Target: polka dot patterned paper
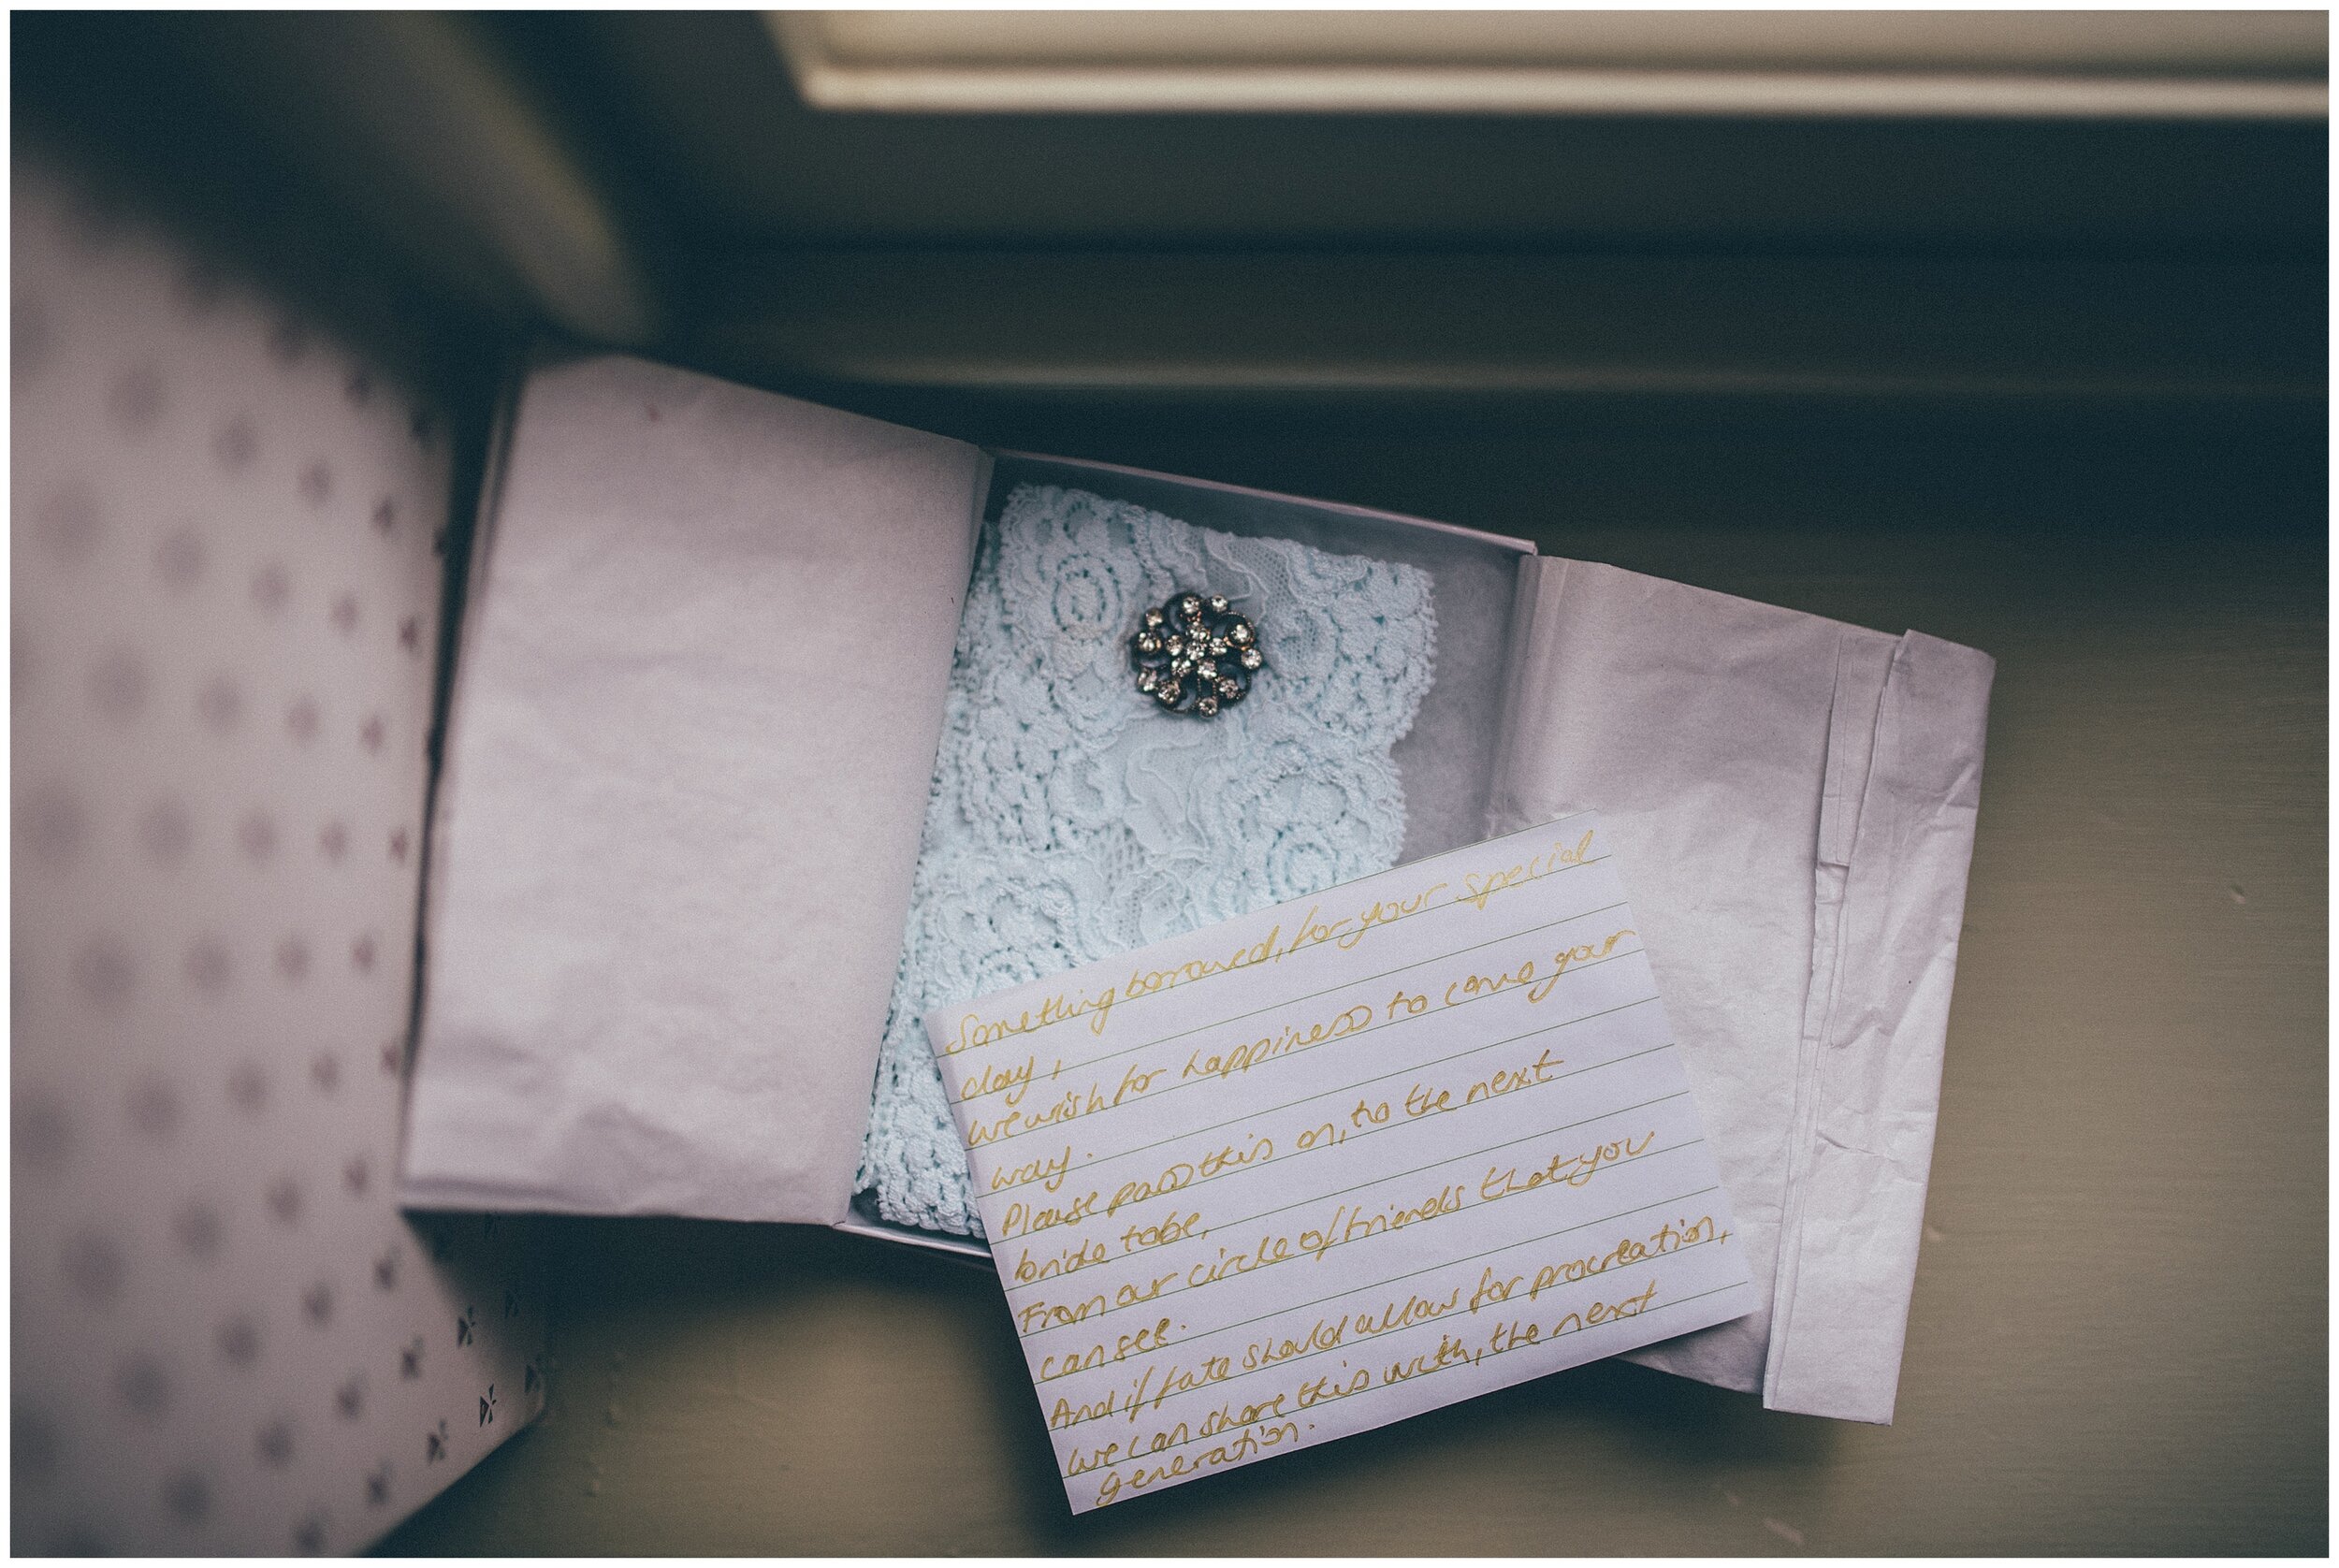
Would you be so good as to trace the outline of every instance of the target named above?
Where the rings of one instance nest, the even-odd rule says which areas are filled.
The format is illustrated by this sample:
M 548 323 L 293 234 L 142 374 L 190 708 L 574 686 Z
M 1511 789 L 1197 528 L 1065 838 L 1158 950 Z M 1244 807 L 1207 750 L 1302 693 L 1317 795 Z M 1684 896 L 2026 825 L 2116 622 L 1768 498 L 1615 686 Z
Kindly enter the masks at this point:
M 472 1215 L 401 1216 L 393 1196 L 414 958 L 429 713 L 450 469 L 444 418 L 316 328 L 40 170 L 17 167 L 12 189 L 12 1518 L 17 1551 L 277 1554 L 359 1549 L 447 1484 L 542 1406 L 542 1314 L 515 1224 Z

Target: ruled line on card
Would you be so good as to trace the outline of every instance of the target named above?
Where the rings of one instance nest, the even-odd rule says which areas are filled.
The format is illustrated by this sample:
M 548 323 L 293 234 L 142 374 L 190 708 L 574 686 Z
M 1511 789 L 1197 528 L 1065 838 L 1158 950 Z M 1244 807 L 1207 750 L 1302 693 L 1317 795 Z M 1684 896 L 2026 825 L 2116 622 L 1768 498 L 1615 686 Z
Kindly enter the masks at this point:
M 1553 821 L 1460 849 L 1446 851 L 1402 866 L 1334 884 L 1311 896 L 1311 901 L 1319 908 L 1322 899 L 1344 889 L 1358 887 L 1368 882 L 1402 876 L 1411 877 L 1441 862 L 1517 839 L 1539 835 L 1555 826 L 1590 814 L 1580 810 Z M 1606 862 L 1610 858 L 1604 854 L 1561 863 L 1546 872 L 1531 875 L 1475 893 L 1462 894 L 1444 904 L 1426 907 L 1412 913 L 1422 913 L 1473 903 L 1481 912 L 1495 894 L 1528 887 L 1563 872 Z M 1118 999 L 1114 1005 L 1122 1006 L 1186 989 L 1216 975 L 1253 969 L 1298 951 L 1324 945 L 1337 945 L 1336 940 L 1329 943 L 1308 942 L 1264 956 L 1259 964 L 1228 965 L 1194 979 Z M 1022 1038 L 1085 1015 L 1085 1009 L 1075 1009 L 998 1037 L 1002 1038 Z M 949 1056 L 984 1048 L 998 1042 L 995 1038 L 947 1049 L 937 1042 L 937 1055 Z M 1148 953 L 1184 938 L 1173 938 L 1130 954 L 1131 959 L 1141 959 Z M 1387 928 L 1410 916 L 1400 916 L 1378 922 L 1359 931 Z M 1276 912 L 1271 908 L 1224 922 L 1232 925 Z M 1011 988 L 1002 995 L 1019 995 L 1032 986 Z M 1301 900 L 1292 900 L 1282 908 L 1295 907 Z
M 1344 918 L 1329 927 L 1307 924 L 1335 888 L 1312 897 L 1308 912 L 1298 917 L 1302 923 L 1291 945 L 1267 953 L 1259 965 L 1231 965 L 1183 980 L 1124 997 L 1123 1006 L 1166 995 L 1230 974 L 1245 972 L 1302 952 L 1331 946 L 1343 951 L 1354 951 L 1357 944 L 1341 936 L 1338 928 L 1352 922 Z M 1564 863 L 1483 893 L 1463 893 L 1440 903 L 1426 903 L 1399 914 L 1373 920 L 1348 936 L 1359 940 L 1373 932 L 1390 929 L 1408 920 L 1460 907 L 1475 906 L 1481 914 L 1493 893 L 1522 888 L 1562 874 L 1607 862 L 1608 856 L 1601 855 Z M 1399 868 L 1399 872 L 1416 872 L 1425 862 Z M 1320 930 L 1328 934 L 1309 940 L 1312 932 Z M 1433 891 L 1451 885 L 1442 882 L 1430 885 Z
M 1355 1245 L 1406 1229 L 1416 1229 L 1458 1213 L 1478 1214 L 1495 1204 L 1528 1191 L 1544 1190 L 1538 1186 L 1505 1193 L 1475 1204 L 1462 1204 L 1401 1227 L 1390 1225 L 1378 1229 L 1368 1229 L 1362 1237 L 1353 1234 L 1354 1224 L 1365 1221 L 1367 1217 L 1361 1213 L 1351 1216 L 1350 1233 L 1338 1240 L 1324 1240 L 1315 1247 L 1301 1245 L 1296 1250 L 1279 1250 L 1274 1256 L 1252 1265 L 1237 1268 L 1230 1265 L 1228 1256 L 1222 1248 L 1222 1256 L 1215 1265 L 1196 1265 L 1186 1270 L 1188 1283 L 1171 1288 L 1155 1291 L 1130 1304 L 1143 1304 L 1172 1296 L 1188 1295 L 1239 1278 L 1247 1278 L 1282 1263 L 1312 1257 L 1320 1262 L 1324 1256 L 1342 1247 Z M 1563 1184 L 1578 1190 L 1602 1175 L 1652 1159 L 1703 1146 L 1703 1137 L 1660 1149 L 1647 1150 L 1605 1163 L 1588 1175 L 1583 1183 L 1546 1183 L 1555 1185 Z M 1140 1249 L 1101 1260 L 1096 1267 L 1105 1267 L 1137 1257 L 1153 1249 Z M 1070 1272 L 1054 1274 L 1023 1283 L 1028 1287 L 1070 1278 L 1082 1270 L 1075 1270 Z M 1192 1282 L 1194 1268 L 1217 1267 L 1223 1270 L 1199 1283 Z M 1019 1286 L 1007 1280 L 1003 1268 L 1002 1283 L 1010 1295 Z M 1089 1315 L 1101 1316 L 1119 1308 L 1110 1307 Z M 1262 1242 L 1292 1240 L 1288 1238 L 1267 1237 L 1261 1239 Z M 1321 1201 L 1323 1197 L 1339 1195 L 1321 1195 L 1307 1201 Z M 1335 1210 L 1335 1223 L 1342 1217 L 1342 1211 Z M 1206 1230 L 1192 1238 L 1198 1240 L 1211 1232 Z M 1237 1263 L 1242 1255 L 1231 1255 Z M 1232 1225 L 1212 1228 L 1234 1228 Z M 1258 1252 L 1256 1248 L 1252 1256 L 1258 1256 Z M 1233 1222 L 1236 1225 L 1255 1222 Z
M 1659 1208 L 1667 1207 L 1721 1190 L 1717 1185 L 1709 1185 L 1686 1194 L 1660 1199 L 1535 1236 L 1506 1242 L 1475 1253 L 1439 1261 L 1386 1279 L 1342 1289 L 1317 1299 L 1274 1310 L 1231 1325 L 1214 1327 L 1190 1338 L 1199 1338 L 1231 1328 L 1245 1327 L 1321 1306 L 1344 1296 L 1380 1289 L 1446 1269 L 1484 1259 Z M 1061 1328 L 1079 1327 L 1129 1308 L 1111 1306 L 1081 1317 L 1017 1330 L 1024 1342 Z M 1151 1305 L 1151 1299 L 1128 1306 Z
M 1372 1294 L 1428 1274 L 1496 1256 L 1650 1211 L 1675 1206 L 1720 1190 L 1717 1186 L 1707 1186 L 1515 1241 L 1439 1262 L 1380 1280 L 1346 1287 L 1318 1299 L 1228 1324 L 1220 1325 L 1175 1343 L 1190 1343 L 1195 1341 L 1327 1305 L 1343 1298 Z
M 1402 1380 L 1407 1386 L 1440 1372 L 1463 1367 L 1475 1368 L 1493 1357 L 1550 1345 L 1554 1341 L 1618 1323 L 1633 1321 L 1672 1309 L 1684 1307 L 1741 1287 L 1734 1283 L 1658 1303 L 1653 1303 L 1641 1310 L 1597 1322 L 1578 1322 L 1576 1327 L 1561 1328 L 1549 1335 L 1487 1351 L 1483 1355 L 1431 1367 L 1409 1374 Z M 1182 1442 L 1149 1445 L 1140 1452 L 1134 1452 L 1107 1462 L 1116 1464 L 1149 1459 L 1156 1454 L 1175 1451 L 1191 1446 L 1194 1443 L 1223 1440 L 1227 1432 L 1237 1429 L 1229 1427 L 1188 1438 Z M 1080 1475 L 1101 1466 L 1068 1468 L 1067 1475 Z M 1244 1461 L 1215 1468 L 1235 1468 Z M 1179 1392 L 1205 1391 L 1199 1387 Z M 1244 1425 L 1257 1426 L 1264 1422 L 1251 1422 Z M 1384 1387 L 1395 1386 L 1385 1383 L 1379 1386 Z M 1053 1430 L 1069 1430 L 1069 1426 Z M 1098 1506 L 1108 1505 L 1108 1501 L 1099 1503 Z
M 1560 920 L 1549 920 L 1537 927 L 1527 927 L 1487 941 L 1413 962 L 1409 965 L 1399 965 L 1396 969 L 1384 969 L 1378 974 L 1368 974 L 1317 990 L 1311 990 L 1263 1007 L 1256 1007 L 1246 1013 L 1230 1013 L 1225 1018 L 1216 1018 L 1211 1023 L 1199 1023 L 1188 1030 L 1178 1030 L 1170 1035 L 1159 1035 L 1152 1039 L 1142 1039 L 1133 1046 L 1125 1046 L 1117 1051 L 1101 1051 L 1096 1055 L 1085 1055 L 1074 1068 L 1074 1072 L 1085 1072 L 1098 1065 L 1153 1049 L 1156 1046 L 1166 1046 L 1175 1039 L 1186 1039 L 1187 1035 L 1200 1035 L 1207 1030 L 1222 1030 L 1232 1023 L 1242 1023 L 1246 1018 L 1256 1018 L 1260 1013 L 1274 1013 L 1289 1007 L 1299 1007 L 1300 1002 L 1313 1002 L 1319 997 L 1328 997 L 1338 990 L 1349 990 L 1354 985 L 1370 985 L 1377 980 L 1391 980 L 1412 969 L 1423 969 L 1431 965 L 1440 965 L 1471 952 L 1482 952 L 1488 948 L 1498 948 L 1507 941 L 1518 941 L 1519 936 L 1533 936 L 1539 932 L 1552 932 L 1564 924 L 1574 924 L 1578 920 L 1590 920 L 1595 915 L 1606 915 L 1611 910 L 1621 910 L 1624 902 L 1620 899 L 1615 904 L 1607 904 L 1577 915 L 1567 915 Z M 950 1098 L 950 1105 L 969 1105 L 1006 1091 L 1006 1082 L 995 1088 L 979 1088 L 975 1093 Z M 1589 969 L 1591 960 L 1587 960 L 1578 969 Z M 1131 999 L 1123 999 L 1117 1007 L 1127 1007 Z M 1609 957 L 1627 957 L 1621 952 L 1613 952 Z M 1024 1039 L 1020 1035 L 1010 1035 L 1008 1039 Z M 1628 952 L 1640 952 L 1640 948 L 1632 948 Z M 1140 1003 L 1145 997 L 1131 997 Z M 1062 1058 L 1056 1062 L 1062 1068 Z M 981 1045 L 970 1049 L 982 1049 Z
M 1082 1118 L 1140 1104 L 1156 1105 L 1166 1096 L 1180 1090 L 1225 1081 L 1231 1074 L 1210 1070 L 1191 1074 L 1187 1077 L 1157 1092 L 1146 1087 L 1128 1094 L 1134 1068 L 1130 1068 L 1114 1098 L 1042 1120 L 1034 1119 L 1014 1131 L 995 1130 L 1009 1121 L 1024 1119 L 1020 1109 L 992 1124 L 992 1130 L 984 1130 L 970 1113 L 962 1130 L 971 1150 L 992 1148 L 1037 1133 L 1053 1131 Z M 1245 1063 L 1241 1071 L 1299 1057 L 1328 1045 L 1350 1041 L 1410 1023 L 1426 1023 L 1446 1017 L 1466 1006 L 1502 996 L 1529 995 L 1527 986 L 1488 991 L 1419 1012 L 1326 1034 L 1305 1043 L 1292 1045 Z M 1570 965 L 1569 969 L 1547 978 L 1555 985 L 1560 980 L 1645 952 L 1644 949 L 1633 948 Z M 1065 1091 L 1069 1103 L 1078 1104 L 1079 1089 Z M 1338 1015 L 1343 1018 L 1367 1005 L 1359 1003 Z M 1090 1085 L 1092 1100 L 1097 1097 L 1099 1081 Z M 1188 1030 L 1164 1039 L 1175 1039 L 1199 1031 Z M 1163 1067 L 1148 1077 L 1170 1070 Z
M 1344 1343 L 1271 1361 L 1217 1378 L 1150 1396 L 1140 1401 L 1144 1410 L 1157 1410 L 1169 1402 L 1194 1393 L 1215 1392 L 1264 1372 L 1282 1371 L 1320 1356 L 1355 1348 L 1349 1343 Z M 1622 1274 L 1625 1270 L 1652 1265 L 1663 1258 L 1677 1258 L 1698 1248 L 1719 1244 L 1728 1239 L 1727 1233 L 1707 1240 L 1686 1243 L 1666 1253 L 1624 1264 L 1586 1278 L 1606 1278 L 1610 1274 Z M 1094 1420 L 1132 1414 L 1125 1409 L 1066 1420 L 1049 1429 L 1053 1432 L 1065 1432 Z M 1682 1304 L 1736 1287 L 1734 1282 L 1691 1297 L 1679 1298 L 1673 1304 Z M 1427 1327 L 1440 1319 L 1427 1319 L 1388 1332 L 1402 1333 L 1413 1328 Z M 1379 1336 L 1366 1336 L 1355 1342 L 1357 1345 L 1368 1343 Z M 1359 1287 L 1367 1293 L 1384 1286 Z M 1170 1341 L 1171 1344 L 1187 1344 L 1191 1341 Z M 1549 1338 L 1562 1336 L 1546 1336 L 1540 1343 L 1548 1343 Z M 1043 1390 L 1046 1384 L 1057 1380 L 1042 1379 Z M 1580 1285 L 1584 1279 L 1568 1282 Z M 1653 1302 L 1649 1310 L 1656 1309 Z M 1582 1327 L 1599 1327 L 1593 1324 Z
M 1222 1229 L 1232 1229 L 1255 1224 L 1281 1212 L 1334 1198 L 1343 1198 L 1378 1186 L 1382 1186 L 1432 1171 L 1443 1166 L 1464 1160 L 1473 1160 L 1517 1144 L 1551 1137 L 1634 1111 L 1643 1110 L 1686 1096 L 1690 1091 L 1683 1089 L 1636 1104 L 1602 1111 L 1576 1122 L 1549 1127 L 1541 1127 L 1521 1136 L 1482 1149 L 1448 1154 L 1428 1164 L 1409 1170 L 1388 1174 L 1374 1174 L 1366 1180 L 1344 1188 L 1330 1189 L 1239 1219 L 1214 1222 L 1213 1226 L 1196 1233 L 1193 1239 Z M 1125 1250 L 1121 1256 L 1106 1260 L 1108 1264 L 1144 1256 L 1147 1252 L 1160 1250 L 1159 1246 Z M 1001 1242 L 1027 1239 L 1039 1231 L 1028 1230 L 1000 1236 Z M 1181 1197 L 1191 1188 L 1180 1188 L 1172 1192 L 1156 1195 L 1166 1197 Z M 1395 1126 L 1407 1124 L 1392 1124 L 1373 1129 L 1376 1131 L 1393 1130 Z M 1111 1218 L 1110 1212 L 1099 1211 L 1095 1217 Z M 1495 1199 L 1482 1198 L 1477 1207 L 1482 1208 Z M 1604 1162 L 1611 1165 L 1630 1162 L 1620 1160 Z M 1581 1186 L 1581 1182 L 1568 1182 L 1568 1185 Z M 1300 1153 L 1315 1152 L 1311 1149 Z
M 1043 1171 L 986 1189 L 983 1198 L 1012 1192 L 1036 1183 L 1068 1180 L 1074 1173 L 1093 1169 L 1127 1157 L 1242 1124 L 1252 1124 L 1330 1095 L 1350 1093 L 1383 1080 L 1442 1066 L 1504 1046 L 1516 1044 L 1656 1002 L 1655 996 L 1644 996 L 1615 1007 L 1467 1048 L 1448 1055 L 1417 1064 L 1402 1066 L 1355 1082 L 1315 1092 L 1285 1103 L 1165 1137 L 1151 1143 L 1116 1150 L 1103 1155 L 1093 1155 L 1078 1164 L 1068 1163 L 1059 1170 Z M 1645 1050 L 1578 1067 L 1546 1081 L 1555 1082 L 1675 1046 L 1668 1040 Z M 1418 1118 L 1358 1133 L 1359 1138 L 1414 1124 Z M 1483 1101 L 1473 1101 L 1447 1110 L 1462 1111 Z M 1289 1156 L 1278 1154 L 1259 1167 Z

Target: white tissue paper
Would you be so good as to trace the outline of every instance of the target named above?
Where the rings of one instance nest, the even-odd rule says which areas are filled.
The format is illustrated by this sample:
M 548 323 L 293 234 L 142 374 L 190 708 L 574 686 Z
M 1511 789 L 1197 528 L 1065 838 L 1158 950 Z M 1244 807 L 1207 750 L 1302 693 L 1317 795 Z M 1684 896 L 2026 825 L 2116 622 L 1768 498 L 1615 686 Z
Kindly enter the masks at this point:
M 410 1206 L 833 1222 L 845 1217 L 904 923 L 973 540 L 984 459 L 972 446 L 630 358 L 600 356 L 538 367 L 526 382 L 500 485 L 484 514 L 435 814 L 422 1015 L 400 1194 Z
M 1736 1212 L 1765 1308 L 1740 1319 L 1633 1354 L 1642 1363 L 1763 1397 L 1767 1407 L 1872 1422 L 1890 1421 L 1917 1256 L 1994 663 L 1980 652 L 1917 633 L 1894 636 L 1592 563 L 1542 558 L 1522 563 L 1510 696 L 1489 816 L 1498 833 L 1590 807 L 1605 822 Z

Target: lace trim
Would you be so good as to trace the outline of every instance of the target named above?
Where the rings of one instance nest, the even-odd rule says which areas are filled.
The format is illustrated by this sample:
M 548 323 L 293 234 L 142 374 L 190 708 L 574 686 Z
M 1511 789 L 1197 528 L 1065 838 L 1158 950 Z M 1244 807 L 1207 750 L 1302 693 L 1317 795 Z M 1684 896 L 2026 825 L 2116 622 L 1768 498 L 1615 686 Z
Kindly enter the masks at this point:
M 963 617 L 903 952 L 882 1046 L 859 1183 L 893 1223 L 981 1238 L 965 1155 L 920 1019 L 931 1008 L 1039 978 L 1392 866 L 1403 837 L 1404 800 L 1390 748 L 1408 730 L 1432 677 L 1434 626 L 1430 575 L 1419 569 L 1208 530 L 1077 489 L 1019 486 L 981 540 Z M 1268 666 L 1248 701 L 1210 721 L 1159 714 L 1134 690 L 1124 641 L 1144 608 L 1181 588 L 1224 594 L 1257 625 Z

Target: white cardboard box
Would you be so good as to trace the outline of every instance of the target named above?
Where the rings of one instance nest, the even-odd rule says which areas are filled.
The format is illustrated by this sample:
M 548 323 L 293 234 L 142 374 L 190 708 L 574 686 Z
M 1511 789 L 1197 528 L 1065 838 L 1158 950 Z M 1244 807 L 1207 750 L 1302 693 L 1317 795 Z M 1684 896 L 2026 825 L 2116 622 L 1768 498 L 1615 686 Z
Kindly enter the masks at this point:
M 1276 534 L 1429 570 L 1440 628 L 1437 675 L 1398 760 L 1408 795 L 1406 860 L 1588 806 L 1608 824 L 1769 1309 L 1634 1357 L 1811 1414 L 1889 1420 L 1920 1229 L 1993 666 L 1984 655 L 1915 633 L 1896 637 L 1591 563 L 1539 557 L 1531 544 L 1415 518 L 1077 460 L 995 452 L 623 356 L 540 357 L 510 404 L 483 504 L 433 826 L 419 1044 L 401 1190 L 412 1206 L 815 1222 L 981 1256 L 980 1246 L 876 1223 L 854 1212 L 852 1189 L 977 528 L 1019 482 L 1072 485 L 1228 531 Z

